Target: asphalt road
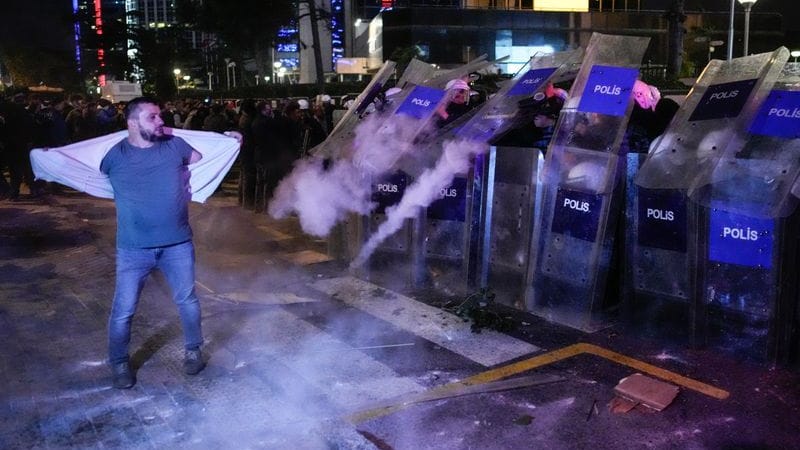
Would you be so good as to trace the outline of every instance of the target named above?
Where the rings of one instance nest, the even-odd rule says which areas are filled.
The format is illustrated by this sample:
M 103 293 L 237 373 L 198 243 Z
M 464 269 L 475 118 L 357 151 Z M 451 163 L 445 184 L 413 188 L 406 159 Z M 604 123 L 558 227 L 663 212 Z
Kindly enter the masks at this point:
M 390 265 L 366 279 L 326 255 L 327 242 L 303 235 L 294 219 L 277 220 L 239 208 L 229 184 L 205 204 L 192 204 L 191 217 L 197 249 L 197 292 L 201 298 L 208 367 L 194 378 L 181 373 L 182 344 L 178 317 L 163 279 L 157 273 L 146 284 L 135 321 L 132 348 L 138 382 L 131 391 L 111 389 L 106 356 L 105 325 L 113 292 L 115 215 L 113 202 L 71 192 L 0 204 L 0 407 L 0 448 L 95 448 L 388 449 L 637 449 L 799 448 L 800 374 L 797 370 L 765 367 L 712 350 L 686 349 L 674 343 L 645 338 L 615 327 L 589 334 L 556 325 L 517 310 L 501 308 L 497 312 L 511 323 L 508 332 L 470 332 L 470 324 L 452 313 L 453 297 L 436 289 L 416 290 L 405 286 Z M 611 409 L 618 381 L 637 372 L 679 388 L 678 396 L 661 412 L 639 406 L 625 413 Z

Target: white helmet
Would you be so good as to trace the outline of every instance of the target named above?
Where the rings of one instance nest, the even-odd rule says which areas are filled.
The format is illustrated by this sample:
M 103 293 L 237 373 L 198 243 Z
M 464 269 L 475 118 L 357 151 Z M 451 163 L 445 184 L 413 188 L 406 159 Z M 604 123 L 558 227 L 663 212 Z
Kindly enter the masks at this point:
M 463 80 L 459 78 L 460 79 L 455 79 L 451 80 L 446 84 L 445 89 L 448 90 L 454 89 L 470 91 L 470 88 L 466 81 Z

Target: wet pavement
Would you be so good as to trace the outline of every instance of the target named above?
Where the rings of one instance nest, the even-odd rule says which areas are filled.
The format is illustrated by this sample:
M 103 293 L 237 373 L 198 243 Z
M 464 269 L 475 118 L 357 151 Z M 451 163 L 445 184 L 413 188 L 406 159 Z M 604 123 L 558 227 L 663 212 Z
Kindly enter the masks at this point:
M 348 271 L 346 263 L 327 257 L 327 242 L 305 236 L 294 219 L 274 220 L 237 206 L 234 186 L 227 184 L 205 204 L 193 204 L 190 211 L 197 251 L 197 292 L 202 301 L 207 368 L 194 378 L 183 374 L 181 328 L 165 282 L 158 274 L 147 282 L 134 324 L 132 358 L 138 381 L 134 388 L 122 391 L 111 388 L 106 358 L 106 322 L 114 285 L 114 203 L 72 192 L 0 203 L 0 377 L 0 448 L 70 448 L 413 449 L 628 448 L 685 449 L 800 448 L 800 371 L 749 363 L 712 350 L 688 349 L 635 335 L 616 327 L 589 334 L 552 324 L 514 309 L 499 310 L 513 325 L 507 333 L 488 330 L 476 334 L 447 308 L 455 299 L 435 290 L 410 289 L 389 269 L 366 280 Z M 639 407 L 623 414 L 609 409 L 618 381 L 638 371 L 679 386 L 680 392 L 672 404 L 659 413 Z

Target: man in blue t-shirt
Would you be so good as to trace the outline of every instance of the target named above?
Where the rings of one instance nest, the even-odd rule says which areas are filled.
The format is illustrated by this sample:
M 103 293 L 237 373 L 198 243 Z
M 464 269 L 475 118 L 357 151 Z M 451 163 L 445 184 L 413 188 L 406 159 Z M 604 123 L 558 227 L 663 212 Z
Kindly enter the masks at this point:
M 135 385 L 135 377 L 130 366 L 128 350 L 131 333 L 131 324 L 145 280 L 154 269 L 160 270 L 170 285 L 178 309 L 183 330 L 185 351 L 184 370 L 189 376 L 199 373 L 205 366 L 200 349 L 202 338 L 200 305 L 194 289 L 194 249 L 188 217 L 188 203 L 191 199 L 188 165 L 198 161 L 203 157 L 181 138 L 165 134 L 158 104 L 153 98 L 140 97 L 130 101 L 124 111 L 129 135 L 110 149 L 101 162 L 100 170 L 109 177 L 114 193 L 117 215 L 116 287 L 109 322 L 108 346 L 114 388 L 126 389 Z

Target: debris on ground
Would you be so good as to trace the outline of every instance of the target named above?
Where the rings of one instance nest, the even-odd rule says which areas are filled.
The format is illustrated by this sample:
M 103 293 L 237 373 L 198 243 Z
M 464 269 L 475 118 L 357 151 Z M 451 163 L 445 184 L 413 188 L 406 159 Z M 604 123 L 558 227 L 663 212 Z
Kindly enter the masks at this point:
M 522 415 L 513 421 L 517 425 L 521 425 L 526 426 L 531 424 L 533 419 L 533 416 L 526 414 Z
M 619 396 L 615 396 L 608 405 L 611 412 L 616 414 L 620 414 L 627 413 L 638 405 L 638 402 L 631 401 Z
M 679 392 L 679 388 L 675 385 L 646 376 L 638 373 L 632 375 L 622 379 L 614 389 L 619 398 L 613 400 L 609 406 L 613 412 L 627 412 L 639 405 L 641 405 L 656 411 L 661 411 L 671 404 Z
M 595 399 L 592 404 L 587 414 L 586 420 L 587 422 L 591 419 L 592 415 L 599 415 L 599 410 L 597 407 L 597 400 Z
M 454 308 L 450 308 L 456 315 L 472 322 L 471 327 L 471 331 L 475 333 L 480 333 L 484 328 L 491 329 L 502 332 L 507 332 L 514 329 L 514 322 L 508 317 L 503 317 L 498 312 L 493 311 L 491 307 L 495 299 L 495 294 L 487 287 L 480 289 L 476 292 L 466 297 L 464 301 Z

